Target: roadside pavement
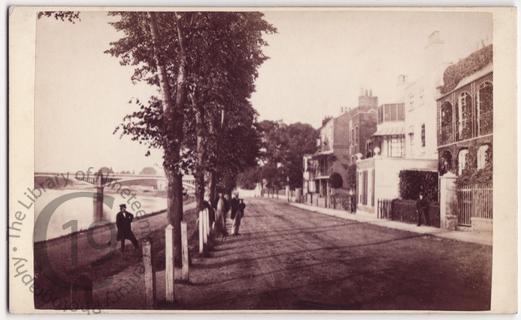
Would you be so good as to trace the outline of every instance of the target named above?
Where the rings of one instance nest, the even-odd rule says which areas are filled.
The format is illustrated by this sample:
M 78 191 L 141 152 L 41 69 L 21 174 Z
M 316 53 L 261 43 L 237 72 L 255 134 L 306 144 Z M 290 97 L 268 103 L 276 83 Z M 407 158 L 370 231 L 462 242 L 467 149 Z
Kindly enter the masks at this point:
M 344 210 L 318 207 L 300 203 L 290 202 L 291 205 L 299 208 L 348 220 L 351 220 L 368 223 L 394 229 L 396 229 L 421 234 L 428 234 L 437 237 L 478 244 L 492 246 L 492 232 L 464 231 L 451 231 L 429 226 L 418 226 L 413 224 L 377 218 L 375 214 L 362 211 L 357 211 L 354 215 Z

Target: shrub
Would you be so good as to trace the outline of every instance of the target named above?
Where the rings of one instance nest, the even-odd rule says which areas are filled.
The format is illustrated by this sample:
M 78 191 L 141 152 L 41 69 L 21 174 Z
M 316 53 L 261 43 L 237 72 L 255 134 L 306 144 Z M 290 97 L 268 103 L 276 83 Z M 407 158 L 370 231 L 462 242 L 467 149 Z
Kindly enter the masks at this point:
M 399 188 L 401 198 L 407 200 L 417 200 L 421 191 L 427 199 L 432 202 L 438 202 L 438 173 L 436 172 L 412 170 L 402 170 L 399 175 L 400 179 Z
M 336 172 L 334 172 L 330 175 L 329 180 L 331 187 L 335 189 L 342 188 L 343 182 L 343 180 L 340 174 Z
M 492 151 L 489 147 L 486 154 L 486 166 L 482 169 L 477 170 L 476 158 L 476 154 L 473 152 L 469 152 L 465 160 L 466 164 L 465 168 L 460 176 L 457 177 L 456 181 L 456 185 L 460 187 L 467 185 L 475 185 L 492 184 L 493 176 L 493 172 Z

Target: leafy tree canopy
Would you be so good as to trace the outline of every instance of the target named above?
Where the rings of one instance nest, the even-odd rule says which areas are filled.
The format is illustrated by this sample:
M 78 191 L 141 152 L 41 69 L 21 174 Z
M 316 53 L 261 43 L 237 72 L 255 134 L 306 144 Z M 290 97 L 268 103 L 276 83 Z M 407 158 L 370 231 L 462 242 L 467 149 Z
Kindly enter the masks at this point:
M 303 155 L 316 152 L 316 140 L 318 136 L 318 131 L 308 124 L 296 123 L 288 125 L 280 121 L 270 121 L 266 120 L 261 122 L 259 125 L 262 135 L 262 140 L 261 159 L 264 164 L 261 177 L 274 187 L 280 187 L 286 184 L 288 177 L 290 187 L 295 188 L 302 187 Z

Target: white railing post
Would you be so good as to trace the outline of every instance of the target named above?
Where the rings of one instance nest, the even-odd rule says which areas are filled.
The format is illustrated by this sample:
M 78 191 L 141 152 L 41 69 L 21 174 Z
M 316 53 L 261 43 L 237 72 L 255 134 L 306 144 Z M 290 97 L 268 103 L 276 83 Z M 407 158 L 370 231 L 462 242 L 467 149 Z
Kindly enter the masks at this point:
M 205 224 L 206 230 L 207 239 L 210 235 L 210 231 L 209 214 L 209 210 L 207 209 L 204 210 L 205 216 L 205 220 L 206 226 Z
M 204 225 L 203 216 L 203 211 L 199 211 L 199 218 L 198 222 L 199 226 L 199 253 L 202 254 L 204 250 L 204 228 L 203 223 Z
M 207 233 L 207 216 L 205 210 L 202 211 L 203 230 L 203 242 L 206 247 L 206 245 L 208 240 Z
M 455 230 L 457 225 L 457 214 L 456 210 L 457 204 L 457 192 L 455 184 L 456 177 L 453 173 L 449 172 L 440 177 L 440 204 L 440 226 L 442 229 Z
M 172 303 L 175 301 L 174 286 L 175 277 L 174 276 L 174 256 L 175 258 L 174 249 L 174 243 L 173 226 L 169 224 L 165 230 L 165 299 L 167 302 Z
M 182 280 L 187 281 L 189 280 L 189 253 L 188 249 L 187 228 L 187 224 L 185 221 L 181 221 L 181 235 L 182 257 Z
M 156 287 L 155 276 L 155 272 L 153 264 L 152 245 L 149 239 L 144 239 L 142 242 L 142 247 L 143 259 L 144 271 L 145 293 L 145 304 L 148 309 L 153 309 L 155 306 L 155 291 Z

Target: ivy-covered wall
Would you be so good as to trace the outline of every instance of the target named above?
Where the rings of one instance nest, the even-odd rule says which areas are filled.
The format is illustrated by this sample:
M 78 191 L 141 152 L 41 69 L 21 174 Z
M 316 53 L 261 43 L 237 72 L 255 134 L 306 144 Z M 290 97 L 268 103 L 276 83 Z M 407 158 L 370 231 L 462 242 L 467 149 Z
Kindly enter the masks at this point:
M 493 61 L 493 48 L 491 44 L 473 53 L 464 59 L 461 60 L 457 63 L 447 67 L 443 75 L 443 85 L 439 89 L 441 94 L 446 94 L 454 89 L 462 79 L 478 71 Z

